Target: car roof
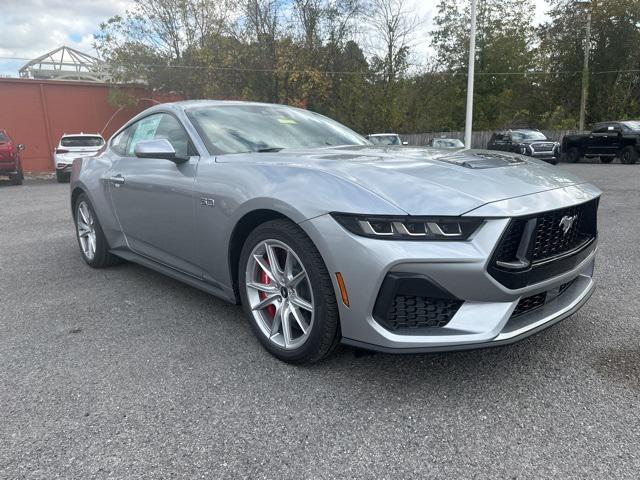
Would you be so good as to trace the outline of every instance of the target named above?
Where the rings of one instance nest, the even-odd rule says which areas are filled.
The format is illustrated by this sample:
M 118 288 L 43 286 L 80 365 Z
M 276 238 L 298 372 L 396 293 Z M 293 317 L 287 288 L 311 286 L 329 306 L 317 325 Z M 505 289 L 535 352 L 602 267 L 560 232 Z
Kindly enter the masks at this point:
M 102 139 L 102 135 L 98 133 L 80 133 L 76 134 L 70 133 L 64 133 L 61 138 L 70 137 L 101 137 Z

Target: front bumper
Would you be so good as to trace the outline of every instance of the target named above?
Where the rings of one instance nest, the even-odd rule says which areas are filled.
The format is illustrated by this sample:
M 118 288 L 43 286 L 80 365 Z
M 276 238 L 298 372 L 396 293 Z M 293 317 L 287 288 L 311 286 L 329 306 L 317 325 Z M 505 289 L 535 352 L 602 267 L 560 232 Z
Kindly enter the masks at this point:
M 60 173 L 66 174 L 70 174 L 72 169 L 72 163 L 57 162 L 56 165 L 56 171 Z
M 349 308 L 339 301 L 342 334 L 344 343 L 374 350 L 403 353 L 468 349 L 512 343 L 548 327 L 573 314 L 587 301 L 594 289 L 593 275 L 596 251 L 595 241 L 587 255 L 581 261 L 559 274 L 523 288 L 513 290 L 505 287 L 488 273 L 488 266 L 496 246 L 509 222 L 509 218 L 491 218 L 466 242 L 423 242 L 389 241 L 360 237 L 347 232 L 328 214 L 301 223 L 317 245 L 332 276 L 337 299 L 342 298 L 334 274 L 339 271 L 344 279 L 350 302 Z M 415 275 L 428 279 L 435 285 L 463 302 L 451 320 L 444 327 L 398 330 L 388 330 L 375 317 L 376 303 L 384 281 L 390 274 Z M 569 282 L 570 286 L 538 308 L 518 316 L 512 316 L 521 299 L 545 292 L 555 291 Z

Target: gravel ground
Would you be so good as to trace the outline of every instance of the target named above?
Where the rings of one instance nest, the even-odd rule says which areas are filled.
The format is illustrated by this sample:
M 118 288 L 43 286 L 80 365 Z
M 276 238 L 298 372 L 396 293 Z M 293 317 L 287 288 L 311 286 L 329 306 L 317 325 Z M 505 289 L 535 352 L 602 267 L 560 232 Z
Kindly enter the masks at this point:
M 545 332 L 512 346 L 471 352 L 404 356 L 364 355 L 345 347 L 327 361 L 310 368 L 291 367 L 270 357 L 253 337 L 240 309 L 132 263 L 104 270 L 92 270 L 81 262 L 68 209 L 68 186 L 44 181 L 27 182 L 23 187 L 0 185 L 0 299 L 0 478 L 248 478 L 252 479 L 393 478 L 637 478 L 640 470 L 640 344 L 639 257 L 640 165 L 563 165 L 595 183 L 605 191 L 600 216 L 601 240 L 597 273 L 598 291 L 578 314 Z

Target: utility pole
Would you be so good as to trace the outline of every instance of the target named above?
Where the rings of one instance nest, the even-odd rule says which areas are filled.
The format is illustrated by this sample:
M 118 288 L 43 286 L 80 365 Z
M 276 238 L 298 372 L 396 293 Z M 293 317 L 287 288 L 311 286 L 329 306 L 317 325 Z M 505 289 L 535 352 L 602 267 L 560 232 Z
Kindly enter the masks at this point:
M 477 0 L 471 0 L 471 25 L 469 49 L 468 83 L 467 90 L 466 120 L 465 125 L 465 148 L 470 149 L 472 145 L 473 102 L 474 98 L 475 57 L 476 25 L 476 18 Z
M 580 110 L 579 128 L 582 132 L 585 128 L 585 124 L 586 108 L 589 90 L 589 61 L 591 46 L 591 34 L 592 12 L 592 6 L 593 4 L 591 0 L 579 0 L 575 2 L 581 5 L 585 5 L 587 9 L 587 15 L 586 36 L 584 48 L 584 55 L 582 79 L 582 86 Z

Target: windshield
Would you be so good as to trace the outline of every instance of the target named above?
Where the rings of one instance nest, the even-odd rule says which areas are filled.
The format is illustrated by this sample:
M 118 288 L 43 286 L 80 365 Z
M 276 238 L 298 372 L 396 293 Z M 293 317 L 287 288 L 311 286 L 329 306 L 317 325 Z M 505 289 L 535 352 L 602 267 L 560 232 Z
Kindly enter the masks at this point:
M 277 105 L 214 105 L 203 107 L 198 107 L 188 110 L 187 114 L 202 137 L 210 154 L 273 151 L 286 148 L 313 148 L 342 145 L 364 145 L 368 142 L 359 135 L 341 124 L 315 113 L 300 109 Z
M 640 131 L 640 121 L 624 121 L 626 122 L 622 122 L 622 124 L 632 131 Z
M 464 146 L 463 142 L 461 140 L 457 139 L 441 139 L 437 140 L 434 140 L 433 145 L 434 147 L 439 148 L 463 148 Z
M 546 140 L 546 136 L 540 132 L 534 131 L 512 131 L 512 139 L 517 141 L 524 140 Z
M 372 135 L 368 138 L 373 144 L 378 145 L 400 145 L 401 143 L 400 138 L 396 135 Z
M 102 137 L 94 136 L 68 136 L 62 138 L 60 142 L 61 146 L 66 147 L 99 147 L 103 145 L 104 141 Z

